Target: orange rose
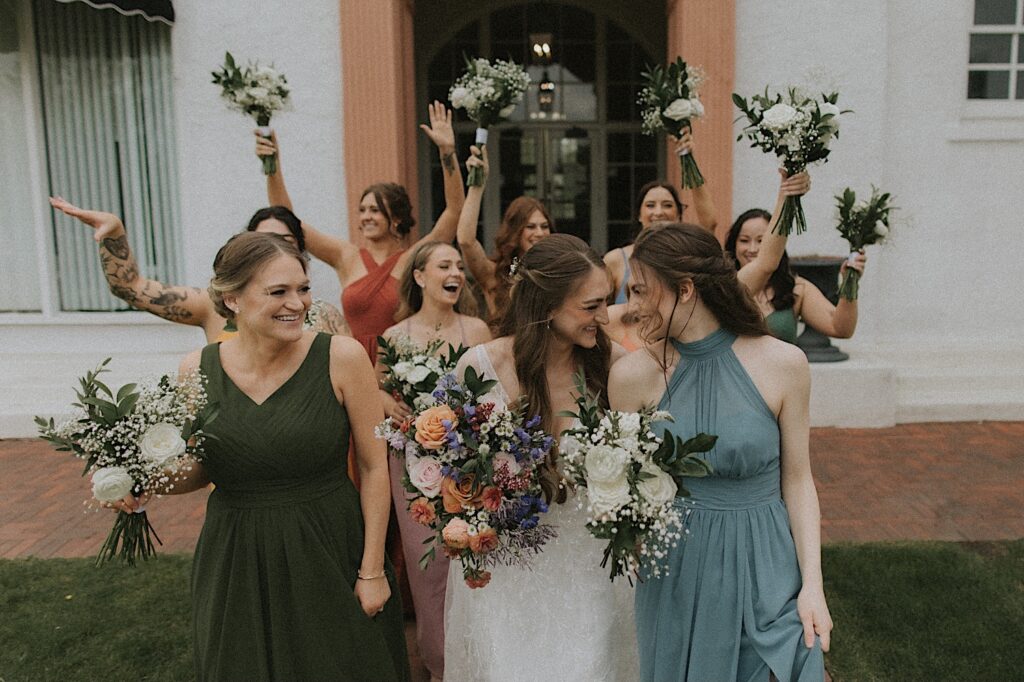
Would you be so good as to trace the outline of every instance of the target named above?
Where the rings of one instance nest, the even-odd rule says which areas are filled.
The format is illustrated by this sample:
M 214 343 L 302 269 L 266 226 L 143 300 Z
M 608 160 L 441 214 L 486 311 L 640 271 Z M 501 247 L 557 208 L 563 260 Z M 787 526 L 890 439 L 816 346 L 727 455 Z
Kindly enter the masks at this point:
M 426 497 L 420 497 L 411 502 L 408 511 L 413 520 L 418 523 L 429 526 L 436 518 L 436 514 L 434 506 Z
M 442 537 L 446 547 L 450 549 L 464 549 L 468 547 L 469 543 L 468 531 L 469 527 L 467 523 L 461 518 L 453 518 L 447 523 L 442 532 Z
M 493 528 L 487 528 L 484 530 L 480 531 L 475 535 L 469 536 L 469 546 L 472 551 L 477 554 L 485 554 L 497 548 L 499 544 L 497 533 Z
M 491 573 L 488 571 L 481 571 L 479 572 L 465 577 L 465 582 L 471 589 L 475 589 L 484 587 L 491 581 Z
M 414 439 L 427 450 L 437 450 L 444 444 L 448 431 L 442 422 L 447 421 L 452 425 L 456 420 L 456 414 L 446 405 L 437 405 L 426 410 L 415 419 L 416 434 Z
M 441 482 L 441 494 L 445 511 L 449 513 L 459 513 L 465 508 L 479 509 L 482 505 L 480 497 L 481 492 L 476 482 L 475 474 L 465 474 L 458 484 L 454 479 L 446 477 Z
M 483 508 L 490 512 L 496 512 L 500 506 L 503 499 L 503 494 L 500 489 L 494 486 L 488 486 L 483 490 L 481 495 Z

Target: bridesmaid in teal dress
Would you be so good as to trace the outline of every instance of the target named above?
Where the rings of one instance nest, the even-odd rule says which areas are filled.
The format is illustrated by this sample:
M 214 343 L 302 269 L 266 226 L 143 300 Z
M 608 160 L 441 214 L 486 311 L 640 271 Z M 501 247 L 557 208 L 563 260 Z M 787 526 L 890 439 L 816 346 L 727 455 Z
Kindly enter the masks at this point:
M 768 335 L 761 316 L 714 237 L 697 226 L 670 224 L 647 229 L 637 241 L 632 258 L 632 303 L 650 350 L 632 353 L 613 367 L 609 382 L 609 399 L 613 409 L 636 410 L 651 403 L 671 412 L 675 420 L 661 425 L 685 439 L 704 431 L 719 436 L 715 448 L 706 456 L 714 471 L 711 476 L 686 482 L 692 497 L 676 500 L 687 532 L 668 557 L 668 576 L 647 579 L 636 588 L 636 615 L 642 681 L 768 681 L 772 672 L 780 682 L 824 680 L 823 651 L 827 651 L 832 624 L 823 592 L 820 558 L 820 520 L 818 502 L 809 464 L 809 368 L 801 350 Z
M 276 236 L 246 232 L 233 238 L 218 252 L 209 294 L 221 315 L 237 323 L 238 336 L 191 353 L 181 364 L 183 373 L 200 367 L 207 379 L 208 400 L 219 405 L 219 414 L 206 431 L 214 437 L 204 444 L 205 456 L 168 493 L 184 493 L 212 482 L 217 486 L 208 499 L 205 523 L 195 552 L 192 576 L 193 642 L 196 680 L 407 680 L 409 676 L 401 607 L 390 565 L 385 563 L 384 544 L 390 500 L 385 444 L 374 437 L 372 428 L 383 419 L 374 373 L 364 350 L 354 339 L 303 331 L 303 318 L 311 302 L 305 260 L 293 245 Z M 362 483 L 358 493 L 346 471 L 350 432 Z

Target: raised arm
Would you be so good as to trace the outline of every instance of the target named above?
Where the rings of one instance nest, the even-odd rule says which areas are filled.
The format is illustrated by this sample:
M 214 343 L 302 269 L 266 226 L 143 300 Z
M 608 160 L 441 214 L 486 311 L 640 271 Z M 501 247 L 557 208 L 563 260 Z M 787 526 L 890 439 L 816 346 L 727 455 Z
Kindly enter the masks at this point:
M 111 293 L 134 308 L 151 313 L 169 321 L 207 328 L 223 326 L 223 320 L 217 315 L 207 292 L 197 288 L 169 285 L 141 276 L 138 265 L 129 247 L 124 226 L 120 218 L 110 213 L 82 209 L 59 197 L 50 197 L 50 205 L 94 229 L 93 238 L 98 242 L 101 262 L 106 280 Z
M 805 171 L 788 178 L 781 169 L 780 172 L 782 178 L 772 218 L 764 235 L 756 258 L 742 267 L 737 276 L 753 296 L 760 293 L 767 285 L 770 278 L 778 267 L 786 248 L 787 238 L 776 231 L 776 228 L 784 201 L 789 196 L 803 196 L 810 188 L 810 177 Z
M 319 231 L 302 220 L 303 235 L 307 251 L 316 258 L 326 263 L 339 272 L 339 276 L 343 278 L 347 258 L 358 257 L 358 248 L 341 239 Z M 254 130 L 256 141 L 256 153 L 258 157 L 277 154 L 278 161 L 276 172 L 266 176 L 267 197 L 270 205 L 281 205 L 295 212 L 284 181 L 280 152 L 276 136 L 276 132 L 272 131 L 269 139 L 262 136 L 259 131 Z
M 436 101 L 428 107 L 430 125 L 421 124 L 420 128 L 437 147 L 441 162 L 446 206 L 430 233 L 419 240 L 417 244 L 426 241 L 439 241 L 450 243 L 455 239 L 457 226 L 465 199 L 465 195 L 461 171 L 456 155 L 455 135 L 452 125 L 452 113 L 443 103 Z
M 799 314 L 806 324 L 825 335 L 834 338 L 850 338 L 855 331 L 858 319 L 858 300 L 849 301 L 841 296 L 837 305 L 833 305 L 815 285 L 803 278 L 797 277 L 797 283 L 802 286 Z M 862 254 L 858 254 L 852 263 L 844 262 L 842 270 L 852 267 L 863 273 L 867 258 Z
M 696 214 L 696 221 L 698 225 L 715 234 L 718 223 L 715 204 L 706 182 L 699 187 L 690 190 L 692 195 L 694 209 Z M 693 153 L 693 140 L 691 131 L 688 127 L 682 130 L 681 136 L 675 140 L 675 153 L 680 156 L 686 153 Z
M 484 181 L 482 185 L 469 188 L 458 222 L 457 237 L 459 248 L 470 272 L 482 290 L 489 291 L 494 285 L 495 265 L 487 256 L 484 249 L 477 239 L 477 226 L 489 167 L 486 150 L 472 146 L 470 158 L 466 161 L 467 168 L 477 167 L 482 169 Z
M 806 358 L 797 347 L 788 348 L 779 363 L 779 375 L 784 387 L 782 403 L 778 419 L 781 439 L 781 489 L 788 513 L 802 579 L 802 587 L 797 600 L 798 613 L 804 627 L 804 644 L 809 648 L 813 646 L 815 634 L 821 638 L 822 649 L 827 652 L 829 648 L 832 623 L 824 595 L 820 553 L 820 507 L 811 470 L 809 451 L 809 418 L 810 372 Z
M 381 610 L 390 596 L 390 587 L 384 571 L 385 557 L 384 546 L 391 501 L 386 444 L 374 436 L 374 427 L 384 419 L 384 413 L 379 400 L 374 398 L 376 383 L 373 370 L 362 347 L 354 340 L 343 337 L 334 337 L 331 342 L 330 369 L 332 384 L 348 415 L 361 485 L 359 494 L 364 524 L 364 543 L 359 572 L 354 591 L 365 613 L 371 617 Z

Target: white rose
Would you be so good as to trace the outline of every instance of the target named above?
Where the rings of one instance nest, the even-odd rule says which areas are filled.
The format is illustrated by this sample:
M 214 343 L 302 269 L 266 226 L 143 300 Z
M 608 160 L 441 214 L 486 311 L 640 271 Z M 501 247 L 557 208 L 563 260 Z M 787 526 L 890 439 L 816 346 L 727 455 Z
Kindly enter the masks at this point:
M 798 112 L 793 107 L 783 103 L 779 103 L 774 105 L 763 113 L 762 125 L 771 130 L 779 131 L 787 128 L 797 120 Z
M 588 452 L 585 458 L 586 477 L 588 482 L 593 481 L 600 484 L 615 485 L 626 481 L 626 468 L 629 461 L 629 453 L 622 449 L 605 445 L 597 445 Z
M 876 224 L 874 230 L 875 234 L 879 236 L 884 238 L 888 235 L 889 231 L 888 227 L 880 220 Z
M 628 481 L 623 477 L 620 483 L 609 484 L 601 483 L 587 479 L 587 493 L 592 510 L 598 516 L 617 510 L 627 505 L 632 501 Z
M 834 117 L 827 122 L 833 131 L 838 130 L 839 126 L 839 117 L 840 111 L 837 105 L 827 102 L 823 102 L 818 104 L 819 111 L 822 116 L 831 114 Z
M 467 88 L 462 87 L 457 87 L 452 89 L 449 94 L 449 98 L 454 108 L 460 108 L 464 107 L 465 100 L 468 94 Z
M 639 413 L 631 412 L 624 412 L 619 414 L 619 429 L 622 436 L 627 438 L 634 437 L 639 434 L 640 424 L 640 417 Z
M 392 374 L 401 380 L 406 381 L 408 374 L 413 370 L 413 365 L 407 361 L 401 361 L 392 366 Z
M 503 119 L 510 117 L 515 109 L 515 104 L 511 104 L 499 110 L 499 117 Z
M 248 89 L 248 95 L 255 101 L 260 101 L 266 99 L 269 94 L 268 88 L 257 86 Z
M 659 506 L 672 501 L 676 496 L 678 489 L 674 479 L 660 467 L 653 464 L 645 464 L 641 469 L 641 474 L 650 474 L 654 478 L 640 478 L 637 483 L 637 487 L 640 494 L 651 505 Z
M 694 110 L 690 100 L 679 98 L 672 102 L 662 113 L 662 115 L 673 120 L 678 121 L 684 120 L 690 118 L 694 115 Z
M 702 104 L 698 98 L 694 97 L 689 100 L 693 111 L 692 117 L 697 118 L 704 116 L 705 110 Z
M 180 429 L 169 423 L 162 422 L 149 427 L 138 442 L 142 458 L 147 461 L 158 466 L 163 466 L 186 452 L 186 442 L 181 438 Z
M 101 502 L 115 502 L 130 494 L 135 482 L 124 467 L 105 467 L 95 471 L 92 475 L 92 490 L 94 498 Z
M 434 498 L 439 494 L 443 477 L 440 462 L 434 457 L 426 456 L 407 460 L 407 467 L 410 481 L 426 498 Z
M 407 379 L 408 383 L 416 384 L 426 379 L 430 375 L 431 371 L 429 368 L 422 365 L 417 365 L 408 372 Z

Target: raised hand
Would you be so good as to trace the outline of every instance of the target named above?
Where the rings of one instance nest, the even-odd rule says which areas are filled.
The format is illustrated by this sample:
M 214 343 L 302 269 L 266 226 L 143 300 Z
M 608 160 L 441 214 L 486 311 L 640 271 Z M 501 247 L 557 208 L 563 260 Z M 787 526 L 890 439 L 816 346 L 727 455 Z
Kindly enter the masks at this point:
M 692 153 L 693 149 L 693 139 L 691 129 L 687 127 L 681 131 L 680 137 L 670 137 L 671 140 L 676 144 L 674 150 L 677 156 L 683 156 Z
M 486 146 L 482 148 L 474 145 L 470 147 L 471 154 L 466 163 L 467 171 L 471 171 L 475 168 L 480 170 L 478 172 L 481 179 L 481 184 L 479 185 L 482 189 L 489 174 L 489 163 L 487 157 Z
M 841 266 L 841 275 L 845 274 L 846 271 L 849 267 L 855 270 L 861 275 L 863 275 L 866 263 L 866 255 L 863 249 L 861 249 L 843 262 Z
M 96 242 L 102 243 L 105 239 L 121 237 L 125 232 L 123 223 L 119 217 L 111 213 L 83 209 L 72 204 L 60 196 L 49 198 L 50 206 L 78 220 L 94 229 L 93 237 Z
M 442 153 L 455 152 L 455 136 L 452 124 L 452 112 L 442 103 L 435 100 L 428 108 L 430 125 L 420 124 L 421 128 Z
M 256 144 L 255 149 L 256 155 L 260 158 L 279 154 L 277 146 L 276 134 L 272 129 L 269 139 L 261 134 L 258 129 L 254 129 L 253 132 L 256 138 Z
M 811 180 L 809 175 L 805 170 L 788 177 L 783 169 L 778 169 L 782 180 L 779 191 L 782 196 L 801 196 L 805 194 L 810 190 L 811 184 Z

